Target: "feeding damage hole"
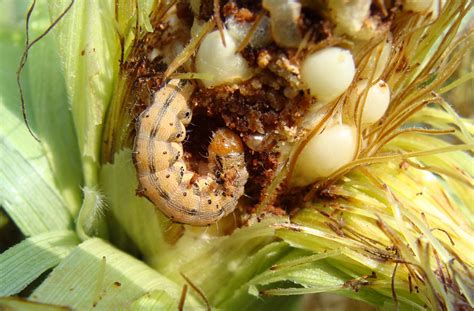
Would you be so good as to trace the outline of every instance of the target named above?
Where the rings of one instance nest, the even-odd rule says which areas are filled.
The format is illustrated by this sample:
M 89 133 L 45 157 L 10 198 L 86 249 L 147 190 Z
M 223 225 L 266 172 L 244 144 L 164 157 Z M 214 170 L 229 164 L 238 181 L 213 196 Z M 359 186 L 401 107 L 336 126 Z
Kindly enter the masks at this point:
M 193 112 L 192 122 L 186 127 L 186 138 L 183 144 L 184 158 L 189 168 L 195 172 L 200 173 L 207 173 L 208 149 L 211 138 L 216 131 L 220 128 L 225 127 L 223 121 L 216 118 L 211 118 L 202 113 L 199 109 L 195 109 Z
M 198 122 L 202 122 L 202 128 L 208 127 L 210 123 L 219 118 L 219 124 L 227 127 L 240 135 L 246 147 L 246 159 L 247 167 L 250 177 L 247 183 L 245 193 L 253 204 L 257 204 L 263 195 L 262 190 L 272 182 L 280 154 L 277 145 L 282 141 L 293 140 L 296 136 L 295 126 L 301 119 L 309 103 L 302 92 L 298 94 L 291 100 L 284 94 L 283 82 L 276 77 L 270 78 L 263 74 L 241 84 L 238 88 L 226 86 L 215 87 L 211 89 L 201 88 L 196 91 L 191 100 L 193 105 L 199 112 Z M 197 142 L 208 141 L 210 136 L 203 135 Z M 194 129 L 190 136 L 194 135 Z

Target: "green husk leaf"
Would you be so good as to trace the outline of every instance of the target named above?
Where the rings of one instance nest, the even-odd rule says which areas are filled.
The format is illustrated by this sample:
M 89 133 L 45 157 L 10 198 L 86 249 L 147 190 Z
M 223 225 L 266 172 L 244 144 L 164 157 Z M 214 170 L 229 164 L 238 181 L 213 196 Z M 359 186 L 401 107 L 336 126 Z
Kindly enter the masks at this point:
M 0 270 L 2 273 L 0 276 L 0 296 L 16 295 L 44 272 L 58 264 L 61 260 L 67 256 L 70 252 L 79 242 L 76 235 L 71 231 L 53 231 L 33 236 L 26 239 L 12 247 L 0 255 Z
M 95 238 L 85 241 L 74 250 L 57 266 L 43 283 L 29 297 L 33 301 L 67 306 L 74 309 L 83 310 L 94 308 L 110 310 L 127 308 L 133 305 L 141 304 L 140 298 L 156 290 L 160 290 L 173 299 L 179 301 L 181 294 L 181 286 L 171 281 L 147 266 L 142 262 L 122 252 L 100 239 Z M 199 307 L 198 303 L 191 295 L 186 298 L 188 308 Z
M 126 234 L 133 241 L 140 251 L 147 259 L 154 258 L 159 262 L 153 264 L 157 267 L 164 253 L 172 247 L 166 241 L 166 235 L 170 236 L 173 235 L 175 230 L 179 230 L 180 225 L 175 225 L 161 213 L 157 213 L 154 206 L 145 198 L 136 196 L 136 190 L 138 186 L 138 182 L 136 176 L 136 171 L 131 158 L 131 150 L 124 150 L 115 155 L 115 160 L 113 164 L 107 164 L 103 166 L 100 173 L 101 183 L 107 203 L 110 208 L 112 218 L 117 222 L 111 237 L 113 241 L 120 233 L 122 227 Z M 126 244 L 121 246 L 125 248 Z
M 63 311 L 70 310 L 69 308 L 58 306 L 47 304 L 37 303 L 29 301 L 24 299 L 13 297 L 2 297 L 0 300 L 0 310 L 11 310 L 34 311 Z
M 26 99 L 32 99 L 31 94 L 35 94 L 39 104 L 36 109 L 28 110 L 33 130 L 51 139 L 50 145 L 46 140 L 41 145 L 32 138 L 25 125 L 21 115 L 19 94 L 15 80 L 15 74 L 23 47 L 23 35 L 18 26 L 20 13 L 11 7 L 12 14 L 1 15 L 0 48 L 2 55 L 0 59 L 2 92 L 0 94 L 0 109 L 2 113 L 2 121 L 0 125 L 0 191 L 0 203 L 22 232 L 28 236 L 52 230 L 65 230 L 71 227 L 71 214 L 75 209 L 77 185 L 80 179 L 80 174 L 66 158 L 77 159 L 74 150 L 73 132 L 67 130 L 72 127 L 56 128 L 63 121 L 68 122 L 68 111 L 62 96 L 61 84 L 57 82 L 57 89 L 53 90 L 56 81 L 51 80 L 51 84 L 41 86 L 32 80 L 35 76 L 24 75 L 22 80 L 25 87 Z M 50 61 L 46 56 L 37 66 L 31 66 L 28 72 L 37 74 L 40 69 L 44 70 L 42 74 L 55 74 L 54 59 L 50 62 L 52 68 L 44 68 L 40 65 Z M 44 86 L 47 96 L 32 91 Z M 55 121 L 48 120 L 52 114 L 56 117 Z M 57 169 L 64 172 L 55 176 Z M 73 168 L 66 168 L 62 165 L 69 165 Z M 2 4 L 7 10 L 8 4 Z
M 79 0 L 74 2 L 70 10 L 61 21 L 53 30 L 58 43 L 58 51 L 62 61 L 65 81 L 75 127 L 78 138 L 85 181 L 85 185 L 92 186 L 97 185 L 99 153 L 104 116 L 111 96 L 114 80 L 118 70 L 120 53 L 119 42 L 113 19 L 114 5 L 113 1 L 106 1 L 92 2 Z M 59 16 L 71 1 L 65 1 L 49 1 L 49 8 L 52 16 Z
M 221 309 L 223 310 L 253 310 L 257 311 L 280 310 L 297 311 L 304 310 L 304 300 L 299 296 L 294 296 L 278 297 L 275 296 L 271 297 L 266 297 L 250 298 L 248 297 L 239 304 L 240 302 L 229 303 Z
M 206 233 L 206 229 L 202 228 L 198 230 L 188 230 L 175 245 L 174 250 L 165 254 L 162 262 L 168 265 L 159 268 L 171 279 L 176 279 L 180 271 L 201 288 L 212 306 L 226 310 L 243 309 L 256 307 L 261 298 L 252 296 L 248 292 L 249 286 L 247 282 L 270 267 L 289 251 L 286 243 L 278 242 L 274 237 L 275 232 L 274 225 L 288 222 L 287 217 L 269 217 L 260 222 L 235 230 L 230 236 L 213 236 Z
M 32 129 L 41 140 L 41 146 L 53 173 L 56 186 L 73 214 L 78 209 L 80 198 L 80 190 L 76 185 L 81 183 L 80 159 L 70 112 L 68 108 L 64 84 L 55 42 L 53 36 L 46 36 L 33 47 L 28 55 L 29 61 L 22 72 L 21 76 L 27 115 Z M 4 87 L 1 95 L 2 101 L 13 114 L 20 120 L 22 119 L 20 108 L 19 90 L 15 83 L 19 60 L 24 48 L 24 40 L 25 34 L 23 22 L 26 6 L 13 6 L 3 1 L 2 10 L 11 12 L 1 16 L 2 31 L 0 37 L 2 53 L 2 65 L 1 82 Z M 50 22 L 49 15 L 43 2 L 38 4 L 31 17 L 35 22 L 29 26 L 30 40 L 41 34 Z M 39 144 L 33 140 L 22 142 L 29 145 Z M 46 75 L 48 79 L 37 78 Z
M 381 307 L 389 300 L 387 296 L 391 296 L 389 292 L 378 292 L 377 286 L 375 282 L 371 285 L 374 280 L 371 270 L 364 267 L 357 267 L 358 263 L 344 257 L 350 257 L 350 250 L 344 249 L 334 251 L 326 251 L 316 255 L 306 255 L 309 253 L 299 250 L 295 250 L 286 257 L 277 263 L 272 270 L 269 270 L 255 278 L 252 282 L 255 286 L 264 287 L 260 294 L 275 296 L 300 295 L 306 294 L 332 292 L 358 300 L 362 300 Z M 405 308 L 408 307 L 422 310 L 422 306 L 403 297 L 399 300 Z M 278 287 L 278 284 L 287 284 L 291 282 L 297 287 Z M 291 241 L 291 237 L 287 240 Z
M 48 34 L 28 51 L 28 61 L 21 78 L 25 80 L 28 94 L 25 98 L 28 114 L 32 122 L 33 129 L 37 134 L 47 157 L 53 174 L 55 178 L 55 183 L 73 215 L 77 213 L 81 200 L 81 193 L 78 185 L 82 184 L 81 160 L 68 99 L 61 66 L 61 61 L 57 53 L 57 43 L 52 33 Z M 35 38 L 42 34 L 51 23 L 46 3 L 42 2 L 36 6 L 31 18 L 32 22 L 29 31 L 30 38 Z M 45 76 L 49 78 L 40 78 Z
M 178 310 L 179 301 L 169 296 L 165 291 L 160 290 L 156 290 L 148 293 L 132 303 L 129 309 L 132 310 Z
M 72 228 L 72 218 L 53 182 L 47 161 L 41 148 L 35 144 L 33 139 L 25 128 L 22 122 L 14 117 L 10 112 L 6 112 L 5 126 L 0 129 L 1 140 L 0 145 L 0 188 L 0 203 L 24 235 L 28 236 L 55 230 L 66 230 Z M 36 162 L 28 160 L 37 156 Z

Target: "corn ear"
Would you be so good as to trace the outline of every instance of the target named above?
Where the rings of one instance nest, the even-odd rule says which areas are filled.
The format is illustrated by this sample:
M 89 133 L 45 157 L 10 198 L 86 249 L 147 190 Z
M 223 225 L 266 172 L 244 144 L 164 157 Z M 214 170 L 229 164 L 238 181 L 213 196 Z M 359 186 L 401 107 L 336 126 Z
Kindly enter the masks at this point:
M 27 299 L 0 298 L 0 308 L 47 310 L 76 309 L 206 309 L 210 306 L 226 310 L 286 308 L 295 309 L 302 307 L 297 295 L 330 292 L 360 300 L 385 309 L 458 309 L 474 307 L 473 258 L 471 249 L 474 241 L 472 195 L 474 169 L 472 165 L 474 125 L 471 120 L 461 118 L 438 94 L 452 87 L 443 84 L 456 69 L 462 55 L 470 51 L 474 42 L 472 29 L 459 35 L 462 22 L 473 6 L 466 1 L 450 1 L 433 21 L 410 15 L 396 25 L 394 43 L 396 47 L 384 76 L 395 95 L 386 118 L 370 133 L 367 146 L 354 161 L 319 184 L 325 189 L 316 196 L 310 196 L 288 216 L 249 215 L 247 227 L 237 228 L 232 218 L 209 228 L 195 228 L 171 223 L 146 200 L 136 195 L 137 184 L 130 146 L 132 118 L 123 102 L 129 84 L 120 67 L 134 52 L 134 43 L 144 38 L 173 2 L 153 1 L 109 1 L 93 2 L 77 0 L 62 20 L 31 52 L 22 80 L 31 127 L 42 141 L 36 143 L 24 126 L 14 81 L 15 72 L 25 38 L 19 24 L 26 8 L 3 2 L 4 10 L 15 13 L 1 16 L 0 48 L 7 57 L 0 57 L 1 73 L 0 105 L 3 113 L 0 131 L 0 205 L 26 238 L 0 255 L 0 296 L 21 295 Z M 39 34 L 70 4 L 69 0 L 38 3 L 32 16 L 31 35 Z M 281 187 L 290 166 L 282 166 L 268 190 L 268 198 Z M 169 67 L 174 70 L 191 56 L 193 49 L 189 48 Z M 366 54 L 359 52 L 356 60 L 373 71 Z M 348 116 L 360 121 L 360 110 Z M 354 23 L 343 24 L 352 35 Z M 181 77 L 203 77 L 189 72 Z M 469 81 L 468 75 L 453 84 Z M 368 42 L 368 50 L 377 42 Z

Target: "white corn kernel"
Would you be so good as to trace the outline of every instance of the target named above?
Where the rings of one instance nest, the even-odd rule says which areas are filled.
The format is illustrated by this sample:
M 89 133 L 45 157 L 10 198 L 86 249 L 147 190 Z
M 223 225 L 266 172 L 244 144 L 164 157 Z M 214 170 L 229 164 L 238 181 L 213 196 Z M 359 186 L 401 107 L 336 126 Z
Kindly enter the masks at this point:
M 328 7 L 332 18 L 336 25 L 336 29 L 341 32 L 346 34 L 353 35 L 360 31 L 363 25 L 365 20 L 370 16 L 370 10 L 371 0 L 354 0 L 350 1 L 344 0 L 333 0 L 328 2 Z
M 206 35 L 202 41 L 196 56 L 196 68 L 197 72 L 205 74 L 212 78 L 209 80 L 202 80 L 203 84 L 208 87 L 210 87 L 247 79 L 251 77 L 251 71 L 245 59 L 240 54 L 235 52 L 237 47 L 234 39 L 224 29 L 224 34 L 226 46 L 223 44 L 220 33 L 216 30 Z
M 389 34 L 386 40 L 382 42 L 375 48 L 371 52 L 367 65 L 361 69 L 360 77 L 367 79 L 371 78 L 375 80 L 380 78 L 390 58 L 392 51 L 392 43 L 393 39 L 391 34 Z
M 284 47 L 290 47 L 297 48 L 301 42 L 302 36 L 298 27 L 298 19 L 300 18 L 302 5 L 299 1 L 293 0 L 262 0 L 262 6 L 270 12 L 270 18 L 272 34 L 273 38 L 278 45 Z
M 342 166 L 352 161 L 355 155 L 357 144 L 357 136 L 355 128 L 342 124 L 340 125 L 334 125 L 326 129 L 321 133 L 310 139 L 300 154 L 296 162 L 292 180 L 292 184 L 296 186 L 305 186 L 315 182 L 319 179 L 329 176 Z
M 353 58 L 350 51 L 337 47 L 329 47 L 309 55 L 303 62 L 301 66 L 301 79 L 309 89 L 311 94 L 319 101 L 328 102 L 336 98 L 346 90 L 353 80 L 355 73 L 355 67 Z
M 362 124 L 372 124 L 378 121 L 385 113 L 389 105 L 390 101 L 390 89 L 387 83 L 382 80 L 380 80 L 370 87 L 368 91 L 365 99 L 365 103 L 359 103 L 363 104 L 362 117 Z M 359 99 L 363 101 L 364 91 L 367 87 L 368 81 L 366 80 L 361 80 L 356 84 L 355 94 L 351 97 L 350 101 L 355 104 Z

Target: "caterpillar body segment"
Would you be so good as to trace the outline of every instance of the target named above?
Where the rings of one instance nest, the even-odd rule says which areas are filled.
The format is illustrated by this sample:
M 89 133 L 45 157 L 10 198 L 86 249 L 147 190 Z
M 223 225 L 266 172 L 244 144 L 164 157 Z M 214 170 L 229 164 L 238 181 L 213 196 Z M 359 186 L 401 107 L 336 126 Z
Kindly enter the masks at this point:
M 137 132 L 134 149 L 134 160 L 140 186 L 140 193 L 149 199 L 154 205 L 175 222 L 199 226 L 204 226 L 214 223 L 234 210 L 239 198 L 244 194 L 244 186 L 248 178 L 248 173 L 245 166 L 244 147 L 239 137 L 228 129 L 220 129 L 215 132 L 208 148 L 209 161 L 208 165 L 209 171 L 207 175 L 201 176 L 187 169 L 183 156 L 183 148 L 182 143 L 186 135 L 185 127 L 191 120 L 192 112 L 187 102 L 194 90 L 194 84 L 181 80 L 171 80 L 168 84 L 158 91 L 152 105 L 141 114 L 137 123 Z

